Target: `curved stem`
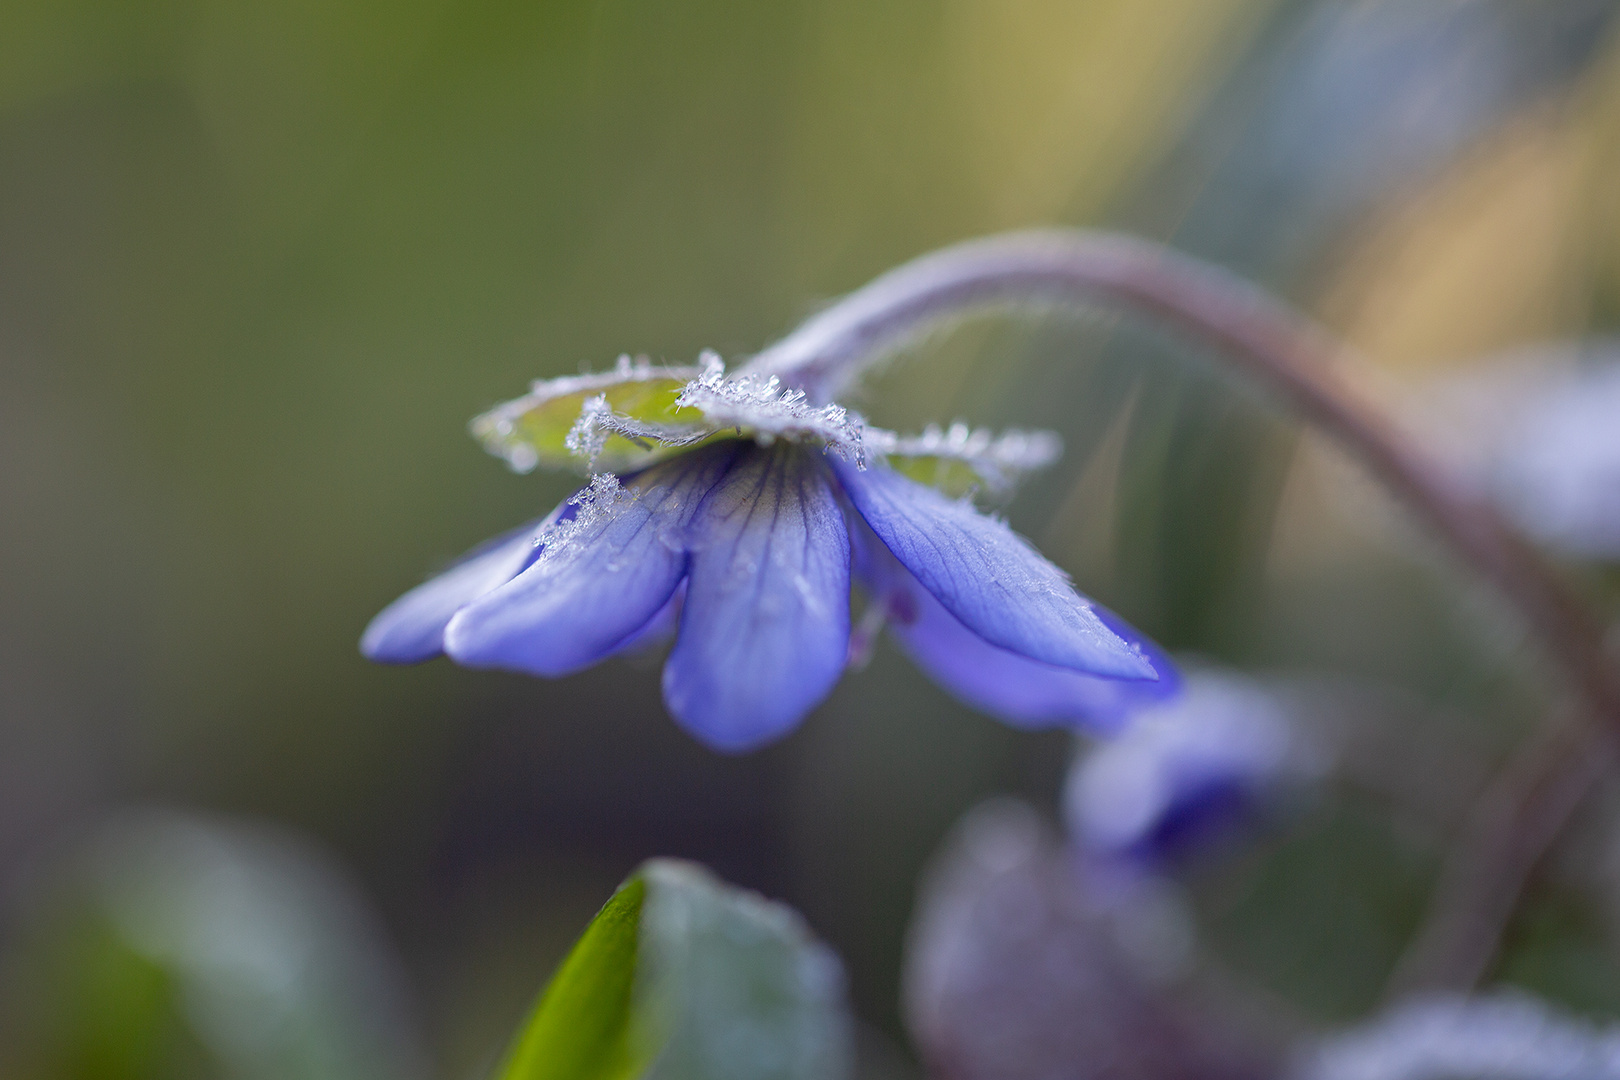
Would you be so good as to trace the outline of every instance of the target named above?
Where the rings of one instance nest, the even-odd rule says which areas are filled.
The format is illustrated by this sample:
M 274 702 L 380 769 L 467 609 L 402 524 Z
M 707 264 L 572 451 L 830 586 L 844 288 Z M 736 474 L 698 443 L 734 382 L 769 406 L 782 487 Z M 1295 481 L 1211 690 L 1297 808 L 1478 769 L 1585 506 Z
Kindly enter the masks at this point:
M 1553 663 L 1562 668 L 1593 717 L 1620 732 L 1620 682 L 1606 660 L 1599 625 L 1523 541 L 1433 461 L 1413 446 L 1339 376 L 1334 364 L 1345 351 L 1329 334 L 1256 286 L 1220 268 L 1152 243 L 1117 234 L 1056 230 L 1007 234 L 963 243 L 919 258 L 882 276 L 814 317 L 751 360 L 744 371 L 776 375 L 820 401 L 830 399 L 878 356 L 947 319 L 997 304 L 1118 304 L 1159 318 L 1195 339 L 1212 345 L 1233 369 L 1264 387 L 1360 461 L 1387 489 L 1517 608 Z
M 1475 804 L 1448 858 L 1428 916 L 1391 982 L 1393 993 L 1420 987 L 1467 990 L 1483 975 L 1529 875 L 1612 759 L 1620 726 L 1620 678 L 1606 656 L 1600 625 L 1523 540 L 1347 384 L 1335 368 L 1346 350 L 1319 327 L 1239 276 L 1157 245 L 1121 235 L 1076 231 L 1047 231 L 1002 235 L 946 248 L 893 270 L 819 314 L 752 360 L 745 370 L 774 375 L 827 401 L 883 353 L 950 318 L 995 304 L 1119 305 L 1156 317 L 1195 339 L 1211 345 L 1232 369 L 1267 389 L 1303 419 L 1331 437 L 1515 607 L 1550 661 L 1564 672 L 1579 701 L 1577 723 L 1543 731 L 1524 748 Z

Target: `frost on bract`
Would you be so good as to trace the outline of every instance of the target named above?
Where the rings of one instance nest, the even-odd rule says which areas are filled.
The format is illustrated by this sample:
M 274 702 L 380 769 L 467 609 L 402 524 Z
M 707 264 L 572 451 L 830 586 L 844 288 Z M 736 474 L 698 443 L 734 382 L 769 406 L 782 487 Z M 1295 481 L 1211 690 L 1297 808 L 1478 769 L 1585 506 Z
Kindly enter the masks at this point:
M 832 451 L 864 468 L 863 421 L 836 404 L 811 406 L 802 390 L 782 387 L 778 378 L 747 374 L 727 377 L 721 357 L 708 351 L 702 355 L 703 374 L 686 385 L 677 401 L 680 406 L 698 409 L 716 431 L 731 428 L 751 435 L 764 444 L 780 439 L 821 441 Z
M 729 374 L 720 356 L 707 350 L 696 367 L 664 367 L 622 356 L 613 371 L 534 382 L 530 393 L 474 418 L 470 427 L 488 451 L 504 459 L 516 471 L 527 472 L 539 465 L 621 473 L 644 467 L 673 452 L 717 438 L 747 437 L 766 445 L 781 440 L 817 445 L 864 470 L 870 457 L 878 457 L 907 476 L 959 498 L 983 491 L 998 498 L 1009 494 L 1025 473 L 1048 466 L 1061 455 L 1061 442 L 1054 432 L 1009 431 L 999 435 L 958 422 L 946 428 L 931 424 L 919 435 L 908 436 L 868 425 L 863 418 L 835 403 L 812 405 L 803 390 L 785 385 L 775 376 L 753 373 Z
M 587 401 L 601 401 L 599 408 L 633 419 L 679 421 L 672 413 L 675 401 L 688 381 L 699 373 L 696 368 L 655 366 L 646 359 L 621 356 L 612 371 L 535 381 L 529 393 L 478 416 L 470 424 L 470 430 L 489 452 L 504 459 L 515 472 L 528 472 L 542 464 L 552 467 L 576 467 L 581 464 L 568 443 Z M 647 449 L 630 439 L 607 431 L 597 453 L 603 467 L 618 469 L 644 462 L 649 456 Z

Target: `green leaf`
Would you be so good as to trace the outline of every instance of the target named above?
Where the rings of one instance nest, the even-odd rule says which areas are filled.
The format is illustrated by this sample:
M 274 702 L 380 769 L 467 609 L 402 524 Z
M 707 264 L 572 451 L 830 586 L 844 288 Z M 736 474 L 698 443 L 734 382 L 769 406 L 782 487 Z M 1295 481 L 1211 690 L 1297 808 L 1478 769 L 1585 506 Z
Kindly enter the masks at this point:
M 790 908 L 720 882 L 697 865 L 671 860 L 654 860 L 644 864 L 603 908 L 547 987 L 498 1076 L 502 1080 L 845 1080 L 851 1074 L 851 1049 L 840 965 Z
M 6 1047 L 8 1032 L 0 1032 L 0 1075 L 97 1077 L 110 1080 L 181 1076 L 226 1076 L 239 1080 L 416 1080 L 427 1075 L 426 1062 L 397 1003 L 400 972 L 361 897 L 346 883 L 342 871 L 304 841 L 274 828 L 176 813 L 149 811 L 122 814 L 56 867 L 20 922 L 21 950 L 8 957 L 5 990 L 27 1001 L 22 1036 Z
M 601 909 L 543 993 L 499 1075 L 505 1080 L 612 1080 L 636 1076 L 645 1066 L 645 1055 L 636 1053 L 630 1026 L 640 924 L 647 886 L 639 874 L 628 880 Z

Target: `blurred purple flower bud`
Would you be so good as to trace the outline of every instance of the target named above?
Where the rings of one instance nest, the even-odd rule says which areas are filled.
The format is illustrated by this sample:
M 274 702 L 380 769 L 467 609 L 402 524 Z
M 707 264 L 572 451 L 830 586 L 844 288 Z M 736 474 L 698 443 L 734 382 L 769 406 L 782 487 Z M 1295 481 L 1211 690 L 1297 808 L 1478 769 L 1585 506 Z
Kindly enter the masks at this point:
M 1486 360 L 1458 374 L 1446 376 L 1419 392 L 1409 404 L 1409 424 L 1444 454 L 1523 531 L 1557 553 L 1578 558 L 1620 561 L 1620 410 L 1620 346 L 1606 341 L 1566 341 L 1547 343 Z
M 932 1075 L 947 1080 L 1088 1080 L 1167 1080 L 1270 1075 L 1257 1054 L 1219 1035 L 1210 1019 L 1175 999 L 1139 964 L 1139 950 L 1123 946 L 1114 912 L 1095 897 L 1059 838 L 1025 804 L 998 800 L 975 809 L 957 827 L 925 879 L 907 945 L 903 1001 L 908 1025 Z
M 1187 853 L 1230 833 L 1261 808 L 1283 783 L 1314 777 L 1322 770 L 1321 754 L 1295 732 L 1278 700 L 1261 683 L 1234 673 L 1203 671 L 1188 675 L 1181 697 L 1138 711 L 1124 732 L 1075 761 L 1064 795 L 1065 815 L 1073 838 L 1089 853 L 1151 862 Z
M 1494 490 L 1498 501 L 1524 530 L 1553 549 L 1578 557 L 1620 560 L 1620 362 L 1613 361 L 1581 367 L 1523 404 L 1522 412 L 1503 434 L 1495 453 Z

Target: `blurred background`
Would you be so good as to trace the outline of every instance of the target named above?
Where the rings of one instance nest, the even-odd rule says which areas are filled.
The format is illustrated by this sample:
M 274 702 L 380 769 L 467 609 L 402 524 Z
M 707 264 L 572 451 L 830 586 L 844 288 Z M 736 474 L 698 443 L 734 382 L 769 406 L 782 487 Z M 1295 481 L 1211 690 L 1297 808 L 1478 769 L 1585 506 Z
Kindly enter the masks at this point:
M 662 715 L 655 665 L 616 662 L 555 683 L 431 664 L 396 670 L 363 663 L 355 642 L 374 612 L 468 546 L 545 511 L 572 490 L 568 476 L 511 474 L 466 436 L 467 419 L 540 377 L 609 366 L 622 351 L 686 364 L 705 346 L 742 357 L 896 262 L 973 234 L 1046 223 L 1126 228 L 1236 269 L 1312 311 L 1363 351 L 1361 378 L 1427 435 L 1423 397 L 1513 355 L 1536 357 L 1620 329 L 1620 8 L 1610 0 L 820 0 L 287 2 L 11 0 L 0 6 L 0 1073 L 14 1077 L 239 1075 L 161 1039 L 131 1058 L 116 1025 L 155 1023 L 195 941 L 152 972 L 107 960 L 120 921 L 129 859 L 187 881 L 178 835 L 267 880 L 320 879 L 285 902 L 315 920 L 364 923 L 368 951 L 349 971 L 389 1003 L 336 1039 L 389 1042 L 393 1075 L 481 1076 L 566 948 L 628 870 L 650 854 L 682 855 L 797 906 L 846 961 L 869 1075 L 914 1076 L 899 1009 L 902 948 L 920 873 L 954 820 L 988 794 L 1021 794 L 1055 821 L 1071 738 L 1012 732 L 956 704 L 887 646 L 782 744 L 738 759 L 704 751 Z M 1208 958 L 1295 1025 L 1335 1024 L 1371 1009 L 1422 913 L 1446 839 L 1483 779 L 1548 708 L 1556 687 L 1511 619 L 1345 464 L 1184 342 L 1102 312 L 977 320 L 913 350 L 851 403 L 891 427 L 954 419 L 1060 430 L 1069 453 L 1006 508 L 1012 522 L 1095 595 L 1180 654 L 1314 687 L 1315 716 L 1360 762 L 1241 853 L 1185 872 Z M 1620 1017 L 1620 858 L 1602 795 L 1510 929 L 1498 975 L 1591 1015 Z M 1565 569 L 1612 614 L 1616 578 L 1588 558 Z

